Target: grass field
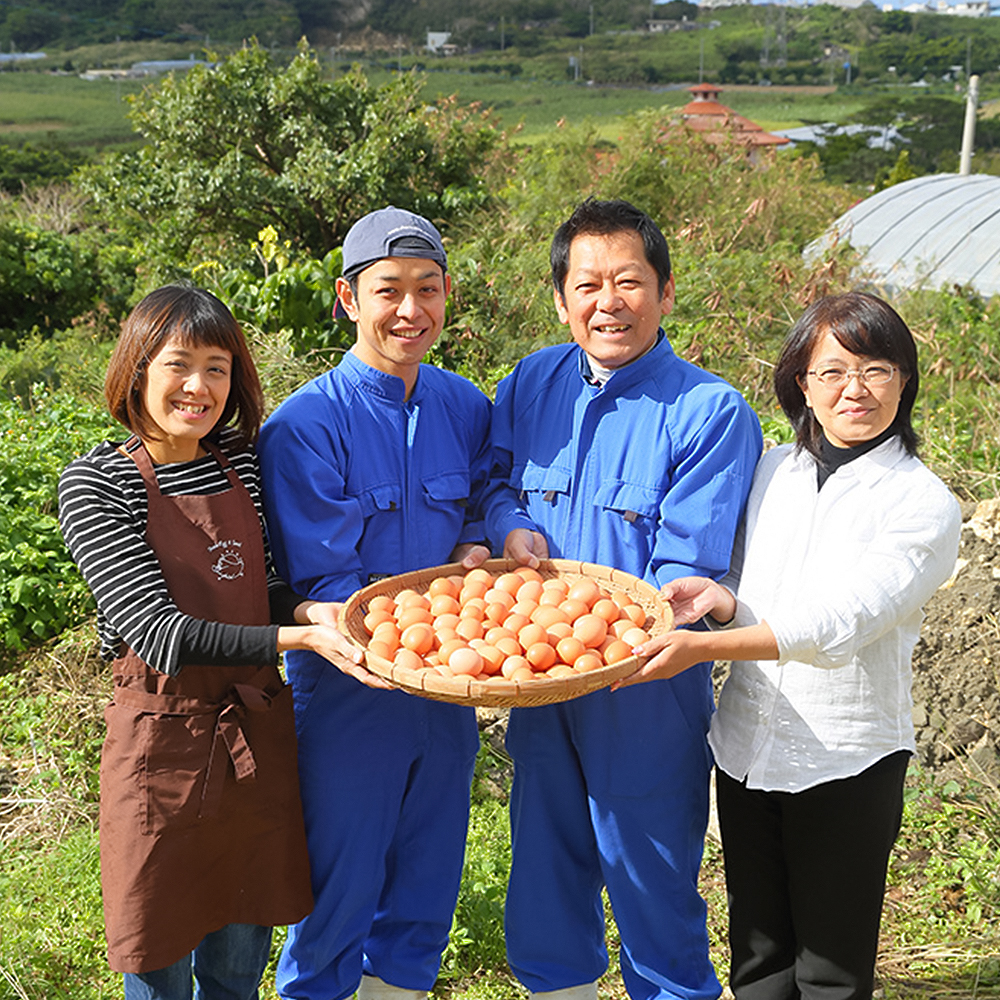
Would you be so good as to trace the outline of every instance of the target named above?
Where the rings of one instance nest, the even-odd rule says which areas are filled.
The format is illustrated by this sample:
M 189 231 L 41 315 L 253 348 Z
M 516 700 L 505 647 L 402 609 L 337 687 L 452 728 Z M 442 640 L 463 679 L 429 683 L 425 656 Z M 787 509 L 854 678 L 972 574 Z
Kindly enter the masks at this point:
M 19 145 L 25 141 L 55 143 L 65 146 L 96 148 L 135 141 L 132 127 L 126 117 L 127 103 L 124 98 L 142 86 L 135 81 L 83 80 L 76 76 L 31 72 L 2 72 L 0 76 L 0 144 Z
M 517 141 L 532 142 L 552 130 L 560 122 L 576 126 L 589 121 L 603 137 L 614 140 L 620 118 L 640 110 L 681 107 L 691 96 L 683 85 L 644 87 L 589 86 L 584 83 L 508 79 L 501 75 L 435 70 L 426 73 L 425 95 L 431 99 L 456 94 L 463 103 L 478 101 L 492 108 L 505 129 L 520 127 Z M 0 143 L 19 145 L 25 141 L 55 143 L 66 146 L 98 148 L 132 143 L 136 140 L 127 116 L 128 104 L 125 98 L 143 86 L 139 81 L 84 80 L 75 75 L 58 76 L 39 72 L 0 72 Z M 725 87 L 722 102 L 770 129 L 791 127 L 807 121 L 838 121 L 865 104 L 864 97 L 840 94 L 831 88 Z M 390 73 L 383 69 L 372 69 L 369 74 L 374 83 L 389 79 Z

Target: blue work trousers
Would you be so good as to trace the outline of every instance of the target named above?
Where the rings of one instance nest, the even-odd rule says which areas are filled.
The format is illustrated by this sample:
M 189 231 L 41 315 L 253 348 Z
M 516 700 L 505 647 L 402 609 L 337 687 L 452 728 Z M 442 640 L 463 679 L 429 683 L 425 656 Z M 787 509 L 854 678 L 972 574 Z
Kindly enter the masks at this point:
M 508 960 L 518 979 L 531 991 L 550 991 L 596 981 L 608 968 L 601 889 L 606 886 L 621 937 L 620 966 L 631 1000 L 662 998 L 709 1000 L 722 992 L 708 956 L 706 909 L 697 886 L 707 815 L 711 755 L 705 740 L 712 708 L 707 666 L 700 665 L 669 681 L 657 681 L 615 692 L 603 690 L 564 704 L 513 709 L 506 742 L 516 764 L 511 806 L 513 860 L 505 917 Z
M 364 973 L 404 989 L 428 990 L 433 986 L 448 937 L 461 877 L 468 820 L 470 786 L 479 742 L 473 709 L 436 702 L 397 691 L 372 690 L 319 660 L 317 677 L 290 670 L 292 683 L 301 682 L 296 699 L 300 779 L 315 905 L 312 913 L 290 929 L 276 975 L 280 996 L 297 1000 L 337 1000 L 353 995 Z

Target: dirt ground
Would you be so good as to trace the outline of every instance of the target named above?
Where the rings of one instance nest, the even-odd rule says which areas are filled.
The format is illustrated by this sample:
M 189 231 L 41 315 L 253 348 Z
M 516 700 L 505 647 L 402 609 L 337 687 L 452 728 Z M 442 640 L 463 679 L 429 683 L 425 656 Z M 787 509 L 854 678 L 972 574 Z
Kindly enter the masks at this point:
M 925 622 L 913 658 L 913 694 L 918 753 L 921 763 L 941 776 L 968 777 L 966 764 L 992 783 L 1000 780 L 1000 549 L 1000 501 L 992 500 L 964 508 L 962 538 L 956 575 L 927 603 Z

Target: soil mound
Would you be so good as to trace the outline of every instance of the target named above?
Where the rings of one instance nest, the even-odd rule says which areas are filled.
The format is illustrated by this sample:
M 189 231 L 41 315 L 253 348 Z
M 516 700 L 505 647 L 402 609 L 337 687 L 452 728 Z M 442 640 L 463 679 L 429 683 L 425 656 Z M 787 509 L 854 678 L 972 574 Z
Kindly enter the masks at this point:
M 925 608 L 926 617 L 913 659 L 913 700 L 919 762 L 942 777 L 968 777 L 970 768 L 974 776 L 993 782 L 1000 780 L 1000 594 L 1000 500 L 990 500 L 966 510 L 956 573 L 934 596 Z

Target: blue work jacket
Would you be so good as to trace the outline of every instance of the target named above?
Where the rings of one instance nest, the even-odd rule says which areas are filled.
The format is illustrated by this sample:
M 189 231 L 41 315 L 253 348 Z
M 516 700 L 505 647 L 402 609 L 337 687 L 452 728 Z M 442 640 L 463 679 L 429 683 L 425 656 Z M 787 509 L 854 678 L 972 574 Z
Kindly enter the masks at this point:
M 380 577 L 445 563 L 457 543 L 486 540 L 478 510 L 488 477 L 490 404 L 486 396 L 463 377 L 423 364 L 408 401 L 402 379 L 374 369 L 347 352 L 337 367 L 318 377 L 290 396 L 265 423 L 258 443 L 269 535 L 278 572 L 300 594 L 318 600 L 343 601 L 359 588 Z
M 540 531 L 547 539 L 551 556 L 589 561 L 625 570 L 658 586 L 682 575 L 722 576 L 729 567 L 732 544 L 762 444 L 759 420 L 740 394 L 723 380 L 677 357 L 661 329 L 653 349 L 613 374 L 603 387 L 590 384 L 587 357 L 575 343 L 546 348 L 524 358 L 498 388 L 493 419 L 493 463 L 486 532 L 500 550 L 509 531 L 519 527 Z

